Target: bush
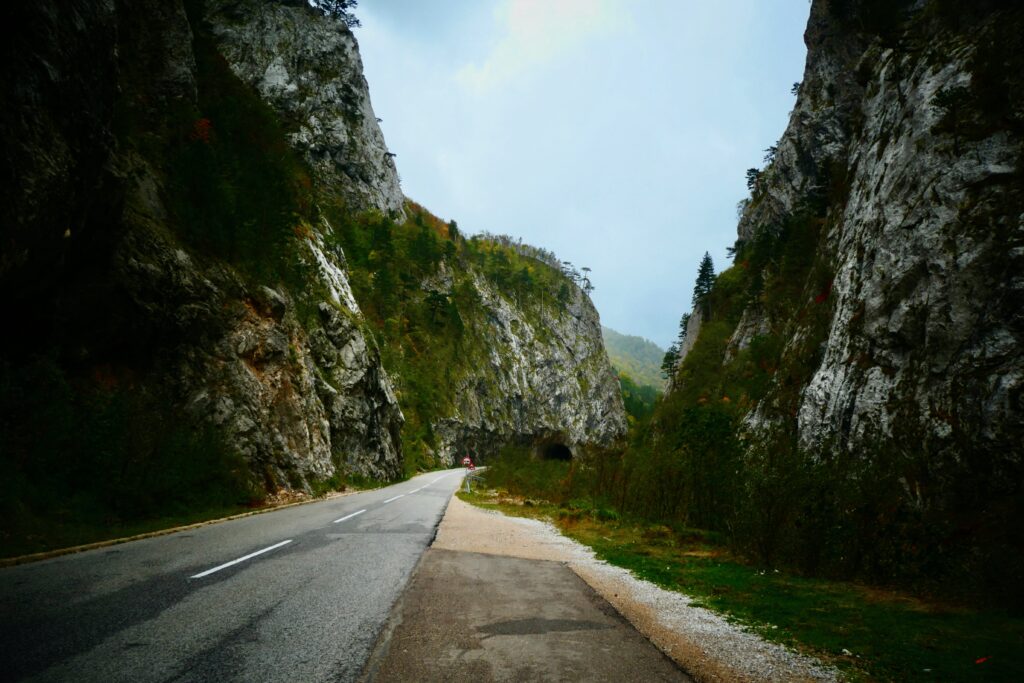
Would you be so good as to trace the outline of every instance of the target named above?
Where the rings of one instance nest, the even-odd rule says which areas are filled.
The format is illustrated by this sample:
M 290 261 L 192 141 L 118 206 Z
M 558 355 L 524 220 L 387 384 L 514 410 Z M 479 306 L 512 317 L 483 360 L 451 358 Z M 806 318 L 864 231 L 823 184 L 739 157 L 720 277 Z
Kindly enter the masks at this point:
M 190 429 L 188 419 L 167 410 L 169 398 L 120 380 L 115 373 L 104 376 L 103 383 L 68 376 L 52 358 L 40 357 L 17 364 L 0 363 L 0 466 L 12 482 L 0 508 L 5 546 L 20 551 L 58 544 L 62 526 L 93 527 L 85 532 L 102 535 L 105 528 L 153 519 L 188 515 L 250 504 L 262 497 L 243 458 L 210 429 Z

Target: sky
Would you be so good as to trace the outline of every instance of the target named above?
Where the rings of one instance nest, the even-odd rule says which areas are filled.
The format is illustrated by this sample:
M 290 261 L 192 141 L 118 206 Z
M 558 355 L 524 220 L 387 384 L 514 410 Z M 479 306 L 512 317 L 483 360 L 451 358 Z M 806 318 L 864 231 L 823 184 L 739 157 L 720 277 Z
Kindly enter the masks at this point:
M 665 349 L 677 336 L 680 316 L 688 311 L 700 258 L 708 250 L 719 272 L 729 265 L 725 250 L 736 240 L 736 204 L 746 196 L 745 169 L 762 166 L 763 151 L 781 137 L 793 105 L 792 84 L 801 80 L 806 52 L 802 36 L 809 12 L 808 0 L 361 0 L 355 13 L 363 25 L 355 29 L 374 108 L 399 171 L 404 193 L 444 220 L 455 219 L 463 233 L 506 233 L 555 252 L 561 259 L 592 268 L 593 300 L 605 326 L 653 340 Z

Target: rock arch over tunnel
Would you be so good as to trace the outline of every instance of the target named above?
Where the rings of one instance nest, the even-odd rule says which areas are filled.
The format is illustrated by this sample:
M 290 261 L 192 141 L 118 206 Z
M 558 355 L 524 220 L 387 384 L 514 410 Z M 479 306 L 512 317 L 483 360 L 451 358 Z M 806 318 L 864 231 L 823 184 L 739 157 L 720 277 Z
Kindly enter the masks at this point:
M 540 454 L 543 459 L 548 460 L 571 460 L 573 456 L 571 449 L 567 446 L 558 442 L 546 443 L 540 447 Z

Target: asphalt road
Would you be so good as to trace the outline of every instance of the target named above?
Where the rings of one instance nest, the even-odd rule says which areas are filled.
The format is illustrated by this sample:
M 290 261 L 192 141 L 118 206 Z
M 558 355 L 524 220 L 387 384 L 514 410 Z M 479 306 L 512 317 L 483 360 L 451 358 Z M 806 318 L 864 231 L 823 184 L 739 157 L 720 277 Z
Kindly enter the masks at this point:
M 0 681 L 347 681 L 358 677 L 392 608 L 433 536 L 451 495 L 462 479 L 462 470 L 429 473 L 390 487 L 0 570 Z
M 431 548 L 427 550 L 416 574 L 392 615 L 393 630 L 390 639 L 376 654 L 367 674 L 372 683 L 497 683 L 525 681 L 578 682 L 625 681 L 693 683 L 691 679 L 626 621 L 618 612 L 563 563 Z

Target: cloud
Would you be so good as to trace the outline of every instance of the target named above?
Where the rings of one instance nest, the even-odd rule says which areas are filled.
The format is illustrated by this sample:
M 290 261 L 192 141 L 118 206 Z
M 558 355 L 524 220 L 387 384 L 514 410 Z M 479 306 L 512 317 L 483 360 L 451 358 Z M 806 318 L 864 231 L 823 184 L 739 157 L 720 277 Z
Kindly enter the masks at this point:
M 618 0 L 504 0 L 494 11 L 495 22 L 502 26 L 501 35 L 486 58 L 480 63 L 468 63 L 457 71 L 456 81 L 472 93 L 483 94 L 520 77 L 559 58 L 576 52 L 590 40 L 607 36 L 629 23 L 629 18 Z

